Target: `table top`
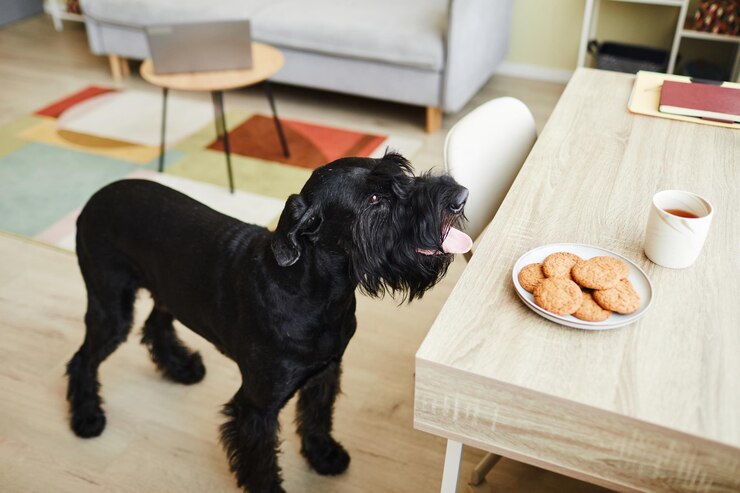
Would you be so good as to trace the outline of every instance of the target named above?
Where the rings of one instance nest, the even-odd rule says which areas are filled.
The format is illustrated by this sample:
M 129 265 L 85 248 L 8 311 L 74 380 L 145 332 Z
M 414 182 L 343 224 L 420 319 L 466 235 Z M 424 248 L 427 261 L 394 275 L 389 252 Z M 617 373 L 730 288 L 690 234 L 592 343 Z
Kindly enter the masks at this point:
M 253 67 L 249 69 L 229 70 L 155 75 L 151 59 L 145 60 L 142 64 L 140 70 L 142 78 L 155 85 L 173 90 L 196 91 L 220 91 L 234 89 L 251 85 L 264 81 L 279 71 L 284 63 L 284 57 L 278 49 L 268 45 L 254 42 L 252 46 Z
M 734 467 L 740 473 L 740 401 L 740 267 L 740 131 L 632 114 L 626 109 L 635 76 L 580 68 L 573 76 L 500 209 L 483 236 L 469 264 L 417 353 L 417 394 L 423 385 L 418 370 L 421 365 L 482 382 L 496 382 L 509 390 L 555 406 L 598 411 L 673 432 L 690 435 L 731 447 Z M 521 255 L 538 245 L 564 242 L 590 244 L 621 254 L 641 266 L 653 283 L 654 302 L 643 318 L 628 326 L 608 331 L 586 331 L 560 326 L 533 313 L 517 298 L 512 281 L 512 266 Z M 693 267 L 681 270 L 665 269 L 649 261 L 642 251 L 644 229 L 652 196 L 662 189 L 690 190 L 711 200 L 716 213 L 702 253 Z M 455 420 L 433 426 L 438 434 L 458 439 Z M 422 419 L 417 397 L 417 428 Z

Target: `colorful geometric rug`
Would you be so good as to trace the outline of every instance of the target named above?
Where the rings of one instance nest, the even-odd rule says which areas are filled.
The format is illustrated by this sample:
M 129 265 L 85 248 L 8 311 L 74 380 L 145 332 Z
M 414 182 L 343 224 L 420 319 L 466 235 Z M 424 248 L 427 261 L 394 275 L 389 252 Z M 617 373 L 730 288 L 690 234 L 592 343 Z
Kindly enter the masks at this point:
M 87 135 L 151 147 L 160 147 L 161 141 L 162 95 L 156 92 L 132 91 L 112 91 L 78 102 L 65 110 L 57 117 L 56 126 L 59 132 Z M 175 92 L 168 99 L 166 143 L 169 147 L 181 141 L 213 121 L 214 111 L 210 102 L 203 99 L 203 96 L 186 98 Z
M 222 212 L 246 221 L 270 227 L 275 224 L 288 195 L 298 192 L 315 167 L 344 156 L 381 156 L 388 147 L 411 157 L 420 148 L 420 141 L 326 126 L 285 118 L 281 120 L 290 151 L 290 159 L 283 156 L 272 117 L 229 108 L 228 95 L 226 101 L 226 117 L 229 130 L 236 192 L 230 195 L 222 144 L 216 137 L 210 98 L 170 96 L 168 103 L 168 138 L 164 173 L 157 173 L 161 100 L 153 93 L 139 93 L 99 87 L 89 87 L 40 109 L 33 114 L 0 126 L 0 228 L 69 249 L 74 249 L 74 224 L 80 209 L 92 194 L 107 183 L 124 178 L 142 178 L 154 180 L 179 190 Z

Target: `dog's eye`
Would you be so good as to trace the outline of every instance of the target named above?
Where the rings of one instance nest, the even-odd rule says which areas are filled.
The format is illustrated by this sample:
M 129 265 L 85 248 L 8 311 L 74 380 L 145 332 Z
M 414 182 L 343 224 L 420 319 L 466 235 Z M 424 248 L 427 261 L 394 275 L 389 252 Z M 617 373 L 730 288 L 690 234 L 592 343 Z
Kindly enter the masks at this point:
M 381 198 L 379 195 L 375 194 L 373 194 L 370 199 L 370 204 L 372 205 L 376 205 L 380 203 L 381 202 Z

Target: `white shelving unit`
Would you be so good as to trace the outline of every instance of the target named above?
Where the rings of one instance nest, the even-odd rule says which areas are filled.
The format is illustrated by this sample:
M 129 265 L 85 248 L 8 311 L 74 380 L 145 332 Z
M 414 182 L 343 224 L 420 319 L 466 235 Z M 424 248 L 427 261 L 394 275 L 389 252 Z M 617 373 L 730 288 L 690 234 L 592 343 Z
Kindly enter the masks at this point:
M 63 30 L 63 20 L 68 20 L 81 22 L 85 20 L 82 15 L 71 13 L 67 11 L 65 0 L 45 0 L 44 5 L 44 11 L 52 17 L 53 24 L 56 30 L 59 31 Z
M 682 38 L 690 38 L 729 43 L 734 43 L 736 47 L 735 52 L 735 57 L 731 73 L 731 79 L 739 81 L 740 57 L 740 36 L 722 35 L 686 29 L 687 13 L 689 0 L 608 0 L 622 2 L 648 4 L 679 8 L 679 14 L 669 57 L 668 73 L 674 73 L 677 54 Z M 586 0 L 578 58 L 578 67 L 585 67 L 588 41 L 595 38 L 601 0 Z
M 684 27 L 681 31 L 680 36 L 683 38 L 688 38 L 725 43 L 731 43 L 735 45 L 735 55 L 733 65 L 731 71 L 731 79 L 740 82 L 740 36 L 736 36 L 698 31 Z

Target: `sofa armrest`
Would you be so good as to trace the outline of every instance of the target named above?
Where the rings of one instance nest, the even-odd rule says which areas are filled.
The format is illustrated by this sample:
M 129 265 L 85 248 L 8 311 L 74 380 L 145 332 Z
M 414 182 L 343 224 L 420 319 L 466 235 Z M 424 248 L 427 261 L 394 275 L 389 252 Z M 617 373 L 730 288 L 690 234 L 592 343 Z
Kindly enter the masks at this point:
M 458 112 L 490 77 L 497 66 L 506 56 L 509 44 L 513 0 L 450 0 L 448 11 L 448 23 L 446 45 L 446 62 L 443 76 L 441 106 L 444 112 Z

